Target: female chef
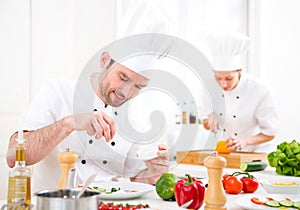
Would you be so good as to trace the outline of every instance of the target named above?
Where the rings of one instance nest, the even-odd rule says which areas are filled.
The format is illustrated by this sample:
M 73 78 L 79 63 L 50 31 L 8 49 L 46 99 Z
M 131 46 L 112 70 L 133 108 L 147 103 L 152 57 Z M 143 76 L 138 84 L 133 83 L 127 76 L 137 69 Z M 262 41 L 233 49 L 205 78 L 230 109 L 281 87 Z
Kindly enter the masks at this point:
M 215 74 L 216 81 L 223 90 L 222 96 L 225 101 L 225 113 L 211 113 L 203 120 L 203 124 L 206 129 L 216 132 L 221 127 L 219 123 L 223 117 L 224 123 L 221 129 L 223 136 L 228 141 L 227 147 L 233 151 L 239 150 L 248 151 L 260 151 L 266 152 L 271 145 L 271 141 L 275 136 L 277 125 L 277 117 L 270 93 L 265 86 L 256 79 L 252 77 L 242 70 L 242 61 L 241 57 L 248 49 L 250 42 L 249 38 L 242 34 L 234 32 L 222 32 L 224 33 L 212 34 L 208 37 L 207 42 L 212 55 L 212 63 Z

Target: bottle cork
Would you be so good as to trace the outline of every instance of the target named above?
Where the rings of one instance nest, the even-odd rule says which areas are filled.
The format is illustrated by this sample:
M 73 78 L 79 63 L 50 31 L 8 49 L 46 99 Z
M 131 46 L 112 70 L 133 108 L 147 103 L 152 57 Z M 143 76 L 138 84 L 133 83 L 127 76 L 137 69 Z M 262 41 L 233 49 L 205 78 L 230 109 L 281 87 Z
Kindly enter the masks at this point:
M 223 188 L 222 181 L 223 168 L 224 168 L 226 164 L 226 160 L 223 156 L 218 156 L 217 151 L 212 154 L 213 155 L 208 157 L 204 163 L 204 166 L 207 168 L 208 172 L 208 187 L 205 194 L 205 199 L 204 197 L 205 204 L 204 209 L 207 210 L 226 210 L 226 196 L 225 192 Z
M 78 159 L 78 155 L 74 152 L 70 152 L 69 148 L 67 148 L 66 151 L 59 153 L 57 157 L 59 162 L 60 162 L 61 174 L 60 181 L 58 187 L 60 189 L 65 189 L 67 184 L 67 181 L 68 173 L 70 169 L 75 167 L 75 164 Z

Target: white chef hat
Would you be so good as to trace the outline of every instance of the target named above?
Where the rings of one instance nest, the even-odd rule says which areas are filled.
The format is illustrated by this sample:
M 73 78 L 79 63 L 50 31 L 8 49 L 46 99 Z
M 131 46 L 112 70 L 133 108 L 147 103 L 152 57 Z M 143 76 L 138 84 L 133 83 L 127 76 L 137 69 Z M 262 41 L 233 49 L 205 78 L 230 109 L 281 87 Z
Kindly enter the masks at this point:
M 223 32 L 215 32 L 208 35 L 207 41 L 208 47 L 211 53 L 212 57 L 212 64 L 215 71 L 230 71 L 237 70 L 242 68 L 242 56 L 247 50 L 250 44 L 250 39 L 246 35 L 236 32 L 221 31 Z
M 121 14 L 120 23 L 117 30 L 117 37 L 121 37 L 135 34 L 148 33 L 156 33 L 167 34 L 176 36 L 178 33 L 178 25 L 172 20 L 168 14 L 163 8 L 156 4 L 152 1 L 144 0 L 137 1 L 132 1 L 132 3 L 122 9 Z
M 121 14 L 120 23 L 117 30 L 117 35 L 118 37 L 147 34 L 145 40 L 141 39 L 136 47 L 136 42 L 127 45 L 128 47 L 141 49 L 138 52 L 148 52 L 151 48 L 151 53 L 147 54 L 131 55 L 128 57 L 121 60 L 116 60 L 120 63 L 134 71 L 140 73 L 145 70 L 152 69 L 159 66 L 162 59 L 170 53 L 174 47 L 176 41 L 177 29 L 178 27 L 172 20 L 163 8 L 151 1 L 145 0 L 138 1 L 134 1 L 126 7 L 122 7 Z M 159 35 L 171 35 L 175 37 L 163 38 Z M 161 40 L 165 40 L 163 44 Z
M 155 69 L 159 62 L 160 60 L 156 58 L 158 57 L 151 54 L 143 54 L 139 55 L 136 55 L 125 58 L 119 61 L 118 62 L 128 68 L 144 76 L 143 71 Z

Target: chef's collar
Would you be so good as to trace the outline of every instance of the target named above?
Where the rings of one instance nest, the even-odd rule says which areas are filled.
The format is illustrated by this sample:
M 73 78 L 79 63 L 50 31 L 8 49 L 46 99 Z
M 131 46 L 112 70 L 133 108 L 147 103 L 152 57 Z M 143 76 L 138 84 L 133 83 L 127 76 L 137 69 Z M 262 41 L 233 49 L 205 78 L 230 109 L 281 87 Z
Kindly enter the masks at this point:
M 106 105 L 95 93 L 94 95 L 94 100 L 93 105 L 95 109 L 99 109 L 108 108 L 112 107 L 110 105 Z

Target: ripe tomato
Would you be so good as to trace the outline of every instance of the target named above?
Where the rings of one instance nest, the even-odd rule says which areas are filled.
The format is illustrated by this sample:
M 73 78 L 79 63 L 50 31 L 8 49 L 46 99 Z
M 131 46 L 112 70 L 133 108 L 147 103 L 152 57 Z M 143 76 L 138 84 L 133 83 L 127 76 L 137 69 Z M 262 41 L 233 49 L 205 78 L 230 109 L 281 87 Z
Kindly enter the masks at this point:
M 251 193 L 255 192 L 258 188 L 259 184 L 257 180 L 255 178 L 251 178 L 243 177 L 241 180 L 243 184 L 243 191 L 246 193 Z
M 224 190 L 225 188 L 225 183 L 226 179 L 231 175 L 228 174 L 224 174 L 222 177 L 222 183 Z
M 243 184 L 240 179 L 235 176 L 228 176 L 225 180 L 224 184 L 224 188 L 227 193 L 232 194 L 237 194 L 241 192 L 243 188 Z

